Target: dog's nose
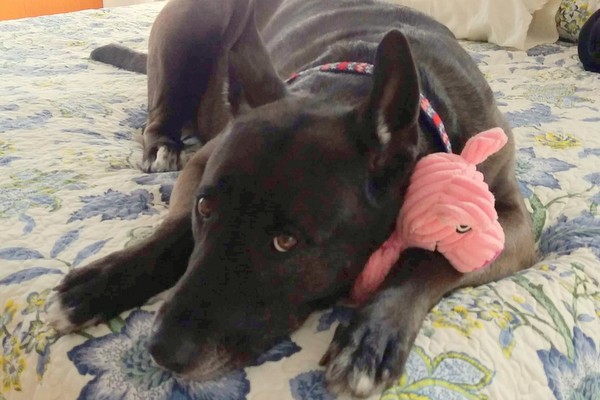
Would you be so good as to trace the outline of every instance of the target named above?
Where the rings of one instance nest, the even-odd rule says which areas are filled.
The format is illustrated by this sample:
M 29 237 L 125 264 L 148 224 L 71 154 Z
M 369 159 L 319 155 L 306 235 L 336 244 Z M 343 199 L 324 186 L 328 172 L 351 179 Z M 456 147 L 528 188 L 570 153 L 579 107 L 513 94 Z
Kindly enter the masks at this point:
M 192 360 L 192 353 L 189 349 L 185 349 L 181 342 L 177 343 L 177 339 L 171 340 L 165 340 L 155 336 L 150 341 L 148 348 L 150 354 L 155 363 L 164 368 L 176 373 L 180 374 L 186 371 Z

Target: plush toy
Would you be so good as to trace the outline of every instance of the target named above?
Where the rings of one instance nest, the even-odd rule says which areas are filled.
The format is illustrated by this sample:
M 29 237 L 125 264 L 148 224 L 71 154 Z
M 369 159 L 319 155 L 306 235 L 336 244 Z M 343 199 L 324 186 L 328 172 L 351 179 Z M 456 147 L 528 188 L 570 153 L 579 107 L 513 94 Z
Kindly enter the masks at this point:
M 503 129 L 495 128 L 476 135 L 468 140 L 461 154 L 435 153 L 425 156 L 417 163 L 392 235 L 370 258 L 361 274 L 355 282 L 351 295 L 353 300 L 359 303 L 363 302 L 376 290 L 399 257 L 401 252 L 408 247 L 417 247 L 440 252 L 459 271 L 463 273 L 473 271 L 486 266 L 496 259 L 504 247 L 504 232 L 498 221 L 498 216 L 494 206 L 495 200 L 483 178 L 483 174 L 475 169 L 477 165 L 502 148 L 508 141 Z

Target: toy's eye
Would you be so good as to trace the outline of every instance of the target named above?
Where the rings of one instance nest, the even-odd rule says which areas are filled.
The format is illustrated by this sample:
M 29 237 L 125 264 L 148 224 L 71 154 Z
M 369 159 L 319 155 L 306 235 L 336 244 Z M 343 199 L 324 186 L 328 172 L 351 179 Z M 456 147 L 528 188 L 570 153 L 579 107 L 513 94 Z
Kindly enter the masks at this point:
M 460 234 L 463 234 L 468 232 L 472 229 L 470 226 L 466 225 L 458 225 L 456 228 L 456 232 Z
M 282 234 L 273 238 L 273 247 L 279 252 L 286 252 L 290 250 L 296 246 L 298 242 L 297 238 L 291 235 L 287 234 Z
M 199 214 L 204 218 L 209 218 L 213 210 L 213 206 L 211 201 L 205 197 L 201 197 L 203 198 L 200 198 L 197 204 L 197 209 Z

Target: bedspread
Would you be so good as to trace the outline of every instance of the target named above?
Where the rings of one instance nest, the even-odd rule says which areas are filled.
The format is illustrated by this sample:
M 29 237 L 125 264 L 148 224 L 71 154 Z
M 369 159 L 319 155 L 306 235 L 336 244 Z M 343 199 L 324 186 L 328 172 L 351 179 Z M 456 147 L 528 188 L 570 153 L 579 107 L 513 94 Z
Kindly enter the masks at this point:
M 334 325 L 349 318 L 352 310 L 341 306 L 312 315 L 301 329 L 262 357 L 259 365 L 230 374 L 219 381 L 199 384 L 183 381 L 153 365 L 145 348 L 150 321 L 159 303 L 148 304 L 98 326 L 61 337 L 45 323 L 51 289 L 70 270 L 145 238 L 164 216 L 176 173 L 145 174 L 137 167 L 142 150 L 134 138 L 146 118 L 145 77 L 90 61 L 89 52 L 96 47 L 113 41 L 144 50 L 150 26 L 162 2 L 108 10 L 97 10 L 0 23 L 0 400 L 69 399 L 334 399 L 323 387 L 324 373 L 317 363 L 332 337 Z M 526 52 L 505 50 L 490 44 L 463 42 L 491 83 L 501 108 L 513 126 L 517 141 L 517 175 L 532 217 L 541 260 L 530 269 L 495 283 L 459 290 L 431 310 L 411 352 L 404 377 L 382 395 L 384 399 L 600 399 L 600 155 L 600 76 L 583 71 L 576 57 L 576 47 L 566 44 L 545 45 Z

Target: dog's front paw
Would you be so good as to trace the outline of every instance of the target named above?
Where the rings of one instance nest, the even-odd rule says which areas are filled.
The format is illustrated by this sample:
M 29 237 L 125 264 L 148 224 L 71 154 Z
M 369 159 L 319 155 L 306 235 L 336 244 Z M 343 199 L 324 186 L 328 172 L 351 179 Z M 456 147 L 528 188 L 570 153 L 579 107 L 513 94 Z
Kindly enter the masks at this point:
M 160 284 L 153 282 L 152 272 L 155 264 L 151 258 L 137 253 L 125 250 L 108 255 L 86 266 L 72 270 L 63 279 L 55 289 L 48 312 L 47 320 L 58 332 L 65 333 L 75 331 L 111 318 L 128 309 L 141 303 L 161 291 Z
M 326 367 L 326 378 L 329 389 L 335 393 L 349 393 L 357 397 L 366 397 L 389 386 L 400 377 L 416 335 L 413 328 L 403 326 L 392 315 L 376 314 L 368 309 L 360 311 L 350 323 L 339 325 L 328 350 L 320 362 Z
M 102 319 L 103 313 L 99 307 L 102 302 L 101 297 L 107 288 L 107 281 L 101 268 L 85 267 L 71 271 L 59 284 L 50 299 L 50 304 L 46 318 L 48 323 L 56 330 L 61 333 L 66 334 L 96 324 Z
M 358 397 L 368 397 L 376 391 L 388 386 L 400 376 L 402 370 L 409 352 L 411 348 L 397 331 L 388 331 L 384 327 L 373 324 L 363 324 L 355 325 L 351 324 L 346 326 L 339 326 L 332 342 L 321 362 L 326 366 L 326 378 L 329 389 L 335 393 L 342 393 L 347 392 Z
M 162 145 L 145 153 L 142 163 L 142 169 L 146 172 L 162 172 L 177 171 L 181 169 L 186 162 L 180 149 L 173 148 L 167 145 Z

